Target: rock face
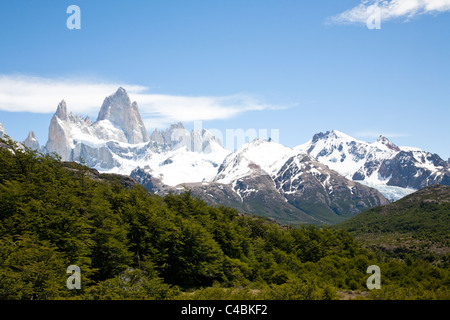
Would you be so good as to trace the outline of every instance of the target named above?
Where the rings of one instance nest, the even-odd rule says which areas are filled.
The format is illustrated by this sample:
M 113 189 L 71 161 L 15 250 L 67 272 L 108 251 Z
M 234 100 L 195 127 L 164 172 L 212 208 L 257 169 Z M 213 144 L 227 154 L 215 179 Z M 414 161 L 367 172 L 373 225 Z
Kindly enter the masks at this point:
M 202 198 L 208 203 L 226 205 L 245 212 L 273 218 L 285 224 L 311 223 L 316 224 L 331 224 L 342 221 L 374 206 L 388 203 L 381 193 L 376 190 L 347 179 L 320 163 L 304 152 L 294 150 L 277 143 L 264 140 L 254 140 L 227 156 L 218 169 L 215 178 L 209 181 L 193 183 L 184 183 L 177 187 L 167 189 L 154 180 L 149 170 L 134 170 L 132 176 L 149 189 L 161 194 L 170 191 L 177 193 L 189 189 L 193 194 Z
M 398 147 L 382 135 L 373 144 L 357 140 L 341 132 L 335 130 L 330 132 L 318 133 L 307 143 L 296 148 L 307 152 L 320 162 L 326 165 L 349 179 L 360 182 L 378 189 L 387 197 L 392 200 L 396 200 L 423 187 L 435 184 L 450 184 L 450 165 L 437 155 L 416 148 L 406 147 Z
M 105 99 L 97 117 L 97 122 L 104 120 L 109 120 L 114 125 L 122 130 L 126 138 L 126 142 L 133 144 L 137 144 L 147 142 L 150 140 L 149 136 L 139 112 L 137 103 L 135 102 L 131 103 L 130 99 L 126 91 L 121 86 L 116 92 L 116 93 L 110 96 Z
M 30 131 L 26 139 L 24 140 L 23 145 L 33 150 L 39 150 L 40 148 L 40 146 L 33 131 Z
M 178 124 L 173 124 L 167 129 L 163 131 L 154 130 L 149 139 L 154 142 L 161 147 L 166 150 L 178 148 L 184 146 L 190 145 L 190 141 L 188 141 L 188 134 L 185 129 L 184 125 L 181 123 L 176 123 Z
M 448 163 L 441 159 L 438 155 L 420 151 L 400 151 L 391 159 L 383 161 L 378 169 L 381 177 L 388 179 L 387 185 L 418 189 L 437 184 L 450 185 L 450 172 Z
M 57 154 L 64 160 L 69 160 L 71 154 L 70 127 L 70 123 L 68 118 L 67 111 L 66 103 L 63 99 L 58 105 L 56 111 L 51 120 L 49 128 L 48 140 L 46 145 L 46 149 L 50 152 L 53 152 Z
M 151 166 L 152 175 L 156 175 L 156 179 L 164 180 L 168 183 L 175 185 L 181 182 L 191 182 L 196 180 L 210 179 L 215 176 L 218 167 L 228 152 L 215 137 L 206 130 L 194 130 L 189 133 L 181 123 L 172 125 L 169 129 L 162 131 L 155 130 L 150 137 L 143 122 L 136 103 L 131 101 L 124 88 L 119 88 L 115 93 L 105 98 L 98 115 L 97 121 L 92 123 L 89 117 L 83 118 L 68 113 L 66 104 L 63 100 L 59 105 L 51 121 L 49 129 L 49 137 L 46 147 L 47 152 L 55 152 L 65 161 L 82 161 L 91 167 L 101 171 L 128 174 L 137 167 L 145 168 Z
M 162 184 L 160 180 L 154 178 L 147 172 L 143 169 L 139 167 L 135 168 L 130 174 L 130 178 L 131 177 L 135 179 L 143 186 L 148 190 L 154 193 L 158 194 L 162 186 Z
M 106 98 L 99 113 L 98 120 L 93 124 L 88 116 L 84 119 L 71 113 L 67 115 L 67 107 L 64 99 L 58 106 L 56 112 L 52 118 L 49 129 L 49 136 L 46 148 L 48 152 L 56 152 L 64 161 L 83 161 L 90 166 L 105 170 L 120 167 L 120 161 L 114 158 L 115 153 L 123 153 L 136 152 L 139 148 L 138 144 L 144 143 L 150 140 L 141 117 L 136 103 L 131 102 L 124 88 L 119 88 L 116 93 Z M 128 144 L 123 147 L 120 143 Z
M 278 189 L 277 190 L 285 196 L 286 200 L 297 208 L 309 214 L 313 214 L 326 223 L 333 223 L 342 221 L 375 206 L 386 204 L 388 202 L 382 194 L 376 190 L 345 178 L 335 171 L 330 169 L 313 158 L 309 155 L 300 153 L 288 159 L 273 179 Z
M 211 153 L 223 149 L 222 142 L 208 131 L 204 129 L 198 130 L 192 130 L 191 133 L 187 132 L 187 131 L 182 123 L 176 123 L 178 124 L 173 124 L 167 129 L 162 131 L 154 130 L 150 136 L 150 141 L 154 142 L 160 149 L 162 151 L 172 150 L 182 148 L 195 152 L 206 153 Z

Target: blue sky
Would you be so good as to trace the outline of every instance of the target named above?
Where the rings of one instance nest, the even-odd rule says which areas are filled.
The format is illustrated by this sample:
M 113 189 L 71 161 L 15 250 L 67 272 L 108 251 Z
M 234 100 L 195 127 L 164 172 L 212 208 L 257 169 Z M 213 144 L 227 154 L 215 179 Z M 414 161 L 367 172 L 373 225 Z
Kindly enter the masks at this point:
M 364 6 L 360 0 L 295 1 L 291 0 L 224 0 L 84 1 L 80 0 L 62 1 L 21 1 L 3 0 L 0 4 L 0 120 L 9 135 L 18 140 L 25 139 L 29 130 L 34 130 L 41 145 L 46 143 L 49 122 L 60 100 L 65 99 L 69 110 L 95 120 L 104 97 L 112 93 L 121 84 L 138 103 L 149 131 L 182 120 L 188 128 L 193 127 L 193 120 L 203 120 L 203 127 L 221 129 L 279 129 L 281 143 L 291 147 L 304 143 L 318 132 L 336 129 L 362 140 L 374 141 L 379 134 L 387 135 L 395 144 L 418 147 L 438 154 L 445 159 L 450 158 L 450 40 L 450 2 L 445 0 L 416 2 L 407 0 L 371 1 Z M 66 25 L 68 6 L 74 4 L 81 8 L 81 30 L 69 30 Z M 369 4 L 380 7 L 380 29 L 368 29 L 365 9 Z

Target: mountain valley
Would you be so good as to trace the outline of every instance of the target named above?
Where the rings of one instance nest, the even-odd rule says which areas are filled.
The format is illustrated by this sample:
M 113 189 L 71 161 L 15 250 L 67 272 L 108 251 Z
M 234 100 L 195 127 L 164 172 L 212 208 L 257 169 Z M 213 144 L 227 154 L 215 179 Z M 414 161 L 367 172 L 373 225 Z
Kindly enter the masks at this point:
M 115 93 L 105 98 L 95 122 L 69 112 L 64 99 L 59 103 L 50 123 L 47 143 L 41 147 L 32 130 L 22 144 L 26 147 L 44 153 L 56 153 L 64 161 L 81 162 L 101 172 L 128 175 L 156 194 L 182 193 L 187 190 L 211 204 L 229 206 L 244 212 L 275 219 L 283 224 L 335 224 L 348 219 L 368 209 L 395 201 L 424 187 L 437 184 L 450 185 L 450 165 L 437 155 L 411 147 L 398 147 L 382 135 L 373 143 L 360 141 L 336 130 L 316 134 L 310 141 L 293 148 L 287 147 L 273 140 L 257 139 L 248 142 L 233 151 L 226 149 L 218 138 L 205 129 L 187 131 L 182 123 L 173 124 L 166 130 L 154 130 L 150 135 L 141 117 L 137 103 L 131 101 L 125 89 L 120 87 Z M 6 135 L 6 129 L 0 124 L 0 136 Z

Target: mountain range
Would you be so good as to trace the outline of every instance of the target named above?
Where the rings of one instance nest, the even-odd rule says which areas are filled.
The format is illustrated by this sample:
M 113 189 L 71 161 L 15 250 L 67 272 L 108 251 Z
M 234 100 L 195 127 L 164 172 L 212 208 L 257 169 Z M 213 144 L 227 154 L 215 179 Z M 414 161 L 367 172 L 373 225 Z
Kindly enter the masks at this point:
M 411 147 L 399 147 L 383 136 L 372 143 L 357 140 L 337 130 L 317 134 L 309 141 L 294 148 L 287 147 L 274 141 L 258 139 L 249 142 L 232 152 L 225 148 L 220 140 L 205 129 L 188 132 L 182 123 L 173 124 L 166 130 L 155 130 L 149 134 L 141 117 L 137 103 L 131 101 L 125 89 L 120 87 L 115 93 L 105 98 L 95 122 L 69 113 L 64 99 L 59 103 L 50 123 L 48 140 L 45 146 L 40 146 L 32 130 L 22 145 L 46 153 L 55 152 L 64 161 L 81 161 L 100 172 L 117 173 L 131 176 L 152 192 L 162 194 L 169 192 L 180 193 L 188 190 L 211 204 L 226 205 L 248 213 L 266 216 L 287 224 L 309 223 L 320 224 L 334 224 L 345 220 L 367 209 L 396 200 L 429 185 L 439 184 L 450 185 L 450 164 L 437 155 Z M 4 127 L 0 123 L 0 137 L 6 134 Z

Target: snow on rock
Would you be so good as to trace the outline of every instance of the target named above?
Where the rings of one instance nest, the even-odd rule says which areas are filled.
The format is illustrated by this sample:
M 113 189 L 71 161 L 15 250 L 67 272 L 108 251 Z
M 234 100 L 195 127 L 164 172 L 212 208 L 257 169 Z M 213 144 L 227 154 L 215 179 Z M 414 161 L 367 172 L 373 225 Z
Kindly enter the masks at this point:
M 119 88 L 116 93 L 106 98 L 100 110 L 97 121 L 92 123 L 88 116 L 84 119 L 71 113 L 67 115 L 67 106 L 64 99 L 59 105 L 51 121 L 49 129 L 49 137 L 46 147 L 47 152 L 56 152 L 64 161 L 83 161 L 89 166 L 103 172 L 130 174 L 136 167 L 151 168 L 151 174 L 166 184 L 174 186 L 186 182 L 210 181 L 216 176 L 218 168 L 229 153 L 215 137 L 207 130 L 193 130 L 190 134 L 181 123 L 173 125 L 167 130 L 160 132 L 156 130 L 149 137 L 135 102 L 131 103 L 124 88 Z
M 108 96 L 104 101 L 98 115 L 97 122 L 104 120 L 109 120 L 110 123 L 122 130 L 128 143 L 133 144 L 148 142 L 150 139 L 142 119 L 136 102 L 132 103 L 125 89 L 120 87 L 115 94 Z
M 311 140 L 304 144 L 298 146 L 293 149 L 307 152 L 319 161 L 349 179 L 357 181 L 378 189 L 389 199 L 396 200 L 414 191 L 430 184 L 443 183 L 450 179 L 450 172 L 448 162 L 443 161 L 439 156 L 411 147 L 398 147 L 384 136 L 380 136 L 375 142 L 371 143 L 358 140 L 335 129 L 334 131 L 316 134 Z
M 381 135 L 373 144 L 358 140 L 337 130 L 317 134 L 308 142 L 293 149 L 272 141 L 257 139 L 245 144 L 233 153 L 227 150 L 218 139 L 206 129 L 187 131 L 182 123 L 173 124 L 166 130 L 155 130 L 149 135 L 140 115 L 137 102 L 131 102 L 125 89 L 119 88 L 115 93 L 105 98 L 96 121 L 69 114 L 64 99 L 60 102 L 50 124 L 45 152 L 56 152 L 65 161 L 83 161 L 89 166 L 103 172 L 129 174 L 138 167 L 165 185 L 176 186 L 185 183 L 197 183 L 236 184 L 239 179 L 264 176 L 270 177 L 264 180 L 278 183 L 278 188 L 287 194 L 296 191 L 287 187 L 296 179 L 300 179 L 306 172 L 310 179 L 315 179 L 329 193 L 337 192 L 334 173 L 328 173 L 330 168 L 349 180 L 357 181 L 377 189 L 390 199 L 395 200 L 419 188 L 436 183 L 450 184 L 450 164 L 436 155 L 411 147 L 399 147 Z M 252 187 L 240 186 L 239 197 L 253 194 L 259 190 Z M 34 149 L 40 148 L 32 132 L 23 143 Z M 291 171 L 295 176 L 282 176 L 282 167 L 286 172 Z M 4 134 L 4 128 L 0 123 L 0 136 Z M 309 158 L 318 163 L 313 165 Z
M 243 177 L 252 175 L 256 176 L 261 175 L 267 175 L 272 176 L 277 172 L 289 157 L 293 156 L 296 152 L 292 149 L 275 142 L 260 139 L 256 139 L 251 142 L 244 144 L 237 150 L 227 156 L 221 166 L 217 175 L 214 180 L 216 182 L 227 184 L 231 183 Z
M 6 133 L 5 129 L 2 123 L 0 123 L 0 138 L 3 138 Z
M 23 145 L 33 150 L 39 150 L 40 148 L 40 146 L 33 131 L 30 131 L 26 139 L 24 140 Z

